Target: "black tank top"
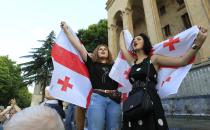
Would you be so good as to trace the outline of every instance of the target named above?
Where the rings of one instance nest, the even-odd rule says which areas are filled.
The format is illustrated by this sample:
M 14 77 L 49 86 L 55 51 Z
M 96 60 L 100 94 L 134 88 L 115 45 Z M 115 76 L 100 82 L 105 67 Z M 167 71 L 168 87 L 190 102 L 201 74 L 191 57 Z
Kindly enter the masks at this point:
M 148 62 L 150 62 L 150 67 L 149 80 L 155 83 L 157 83 L 157 73 L 154 67 L 154 66 L 150 60 L 150 58 L 148 57 L 146 58 L 142 61 L 142 62 L 138 64 L 134 64 L 131 68 L 131 70 L 129 74 L 129 80 L 132 85 L 134 82 L 138 80 L 142 81 L 146 81 L 147 74 L 148 68 Z

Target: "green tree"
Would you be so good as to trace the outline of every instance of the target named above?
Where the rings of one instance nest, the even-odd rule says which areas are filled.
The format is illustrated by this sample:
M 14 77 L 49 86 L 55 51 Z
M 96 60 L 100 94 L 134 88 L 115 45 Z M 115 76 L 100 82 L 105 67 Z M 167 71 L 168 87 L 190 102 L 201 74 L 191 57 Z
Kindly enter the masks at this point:
M 44 90 L 47 85 L 49 85 L 52 73 L 53 67 L 51 56 L 51 49 L 54 43 L 55 38 L 55 34 L 53 30 L 47 37 L 46 40 L 40 40 L 38 41 L 43 43 L 41 47 L 39 48 L 33 48 L 33 51 L 29 52 L 32 54 L 28 55 L 22 57 L 25 58 L 31 58 L 32 60 L 28 62 L 21 64 L 21 67 L 23 72 L 23 76 L 24 80 L 27 85 L 31 85 L 32 83 L 39 84 L 41 85 L 43 97 L 44 99 Z
M 21 87 L 18 92 L 17 95 L 17 102 L 19 106 L 23 108 L 24 107 L 30 106 L 32 97 L 32 94 L 28 92 L 28 91 L 27 87 Z
M 26 107 L 30 105 L 30 100 L 31 96 L 28 91 L 26 84 L 25 85 L 21 76 L 21 70 L 19 65 L 18 65 L 13 61 L 8 58 L 8 56 L 0 56 L 0 105 L 4 105 L 4 106 L 8 105 L 8 103 L 12 98 L 16 98 L 16 99 L 18 103 L 21 107 Z M 23 96 L 19 95 L 19 94 L 21 90 L 25 90 L 24 93 L 25 96 Z M 24 104 L 20 102 L 23 102 L 24 99 Z M 25 97 L 27 94 L 27 98 Z
M 108 35 L 107 20 L 105 19 L 100 20 L 97 24 L 93 24 L 88 27 L 88 29 L 82 29 L 78 30 L 78 33 L 77 34 L 81 41 L 84 45 L 87 50 L 91 52 L 94 50 L 97 45 L 102 43 L 104 44 L 108 44 Z

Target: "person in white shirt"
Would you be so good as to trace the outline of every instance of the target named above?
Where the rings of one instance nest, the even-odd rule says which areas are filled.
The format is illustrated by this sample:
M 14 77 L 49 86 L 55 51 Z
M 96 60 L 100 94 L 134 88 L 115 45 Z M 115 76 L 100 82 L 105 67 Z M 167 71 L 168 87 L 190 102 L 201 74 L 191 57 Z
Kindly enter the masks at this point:
M 44 105 L 56 110 L 60 116 L 62 120 L 63 119 L 65 118 L 65 113 L 63 109 L 62 105 L 60 105 L 59 100 L 56 99 L 50 95 L 49 91 L 49 87 L 48 85 L 45 89 L 45 104 Z

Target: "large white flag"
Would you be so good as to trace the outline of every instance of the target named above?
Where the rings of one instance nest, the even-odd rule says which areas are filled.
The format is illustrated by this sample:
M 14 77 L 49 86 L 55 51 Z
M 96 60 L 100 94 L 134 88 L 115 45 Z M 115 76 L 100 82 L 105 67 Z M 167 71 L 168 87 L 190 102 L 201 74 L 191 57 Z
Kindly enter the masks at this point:
M 114 80 L 120 84 L 118 89 L 120 92 L 127 93 L 131 90 L 131 85 L 128 79 L 128 75 L 130 70 L 130 66 L 126 60 L 121 50 L 118 54 L 118 55 L 114 64 L 109 74 L 110 77 Z M 133 38 L 129 31 L 128 30 L 124 30 L 124 35 L 126 48 L 130 51 L 129 48 L 130 50 L 130 44 Z
M 54 68 L 52 77 L 51 81 L 50 90 L 51 97 L 52 96 L 58 99 L 71 103 L 85 108 L 88 107 L 92 90 L 91 84 L 88 71 L 78 52 L 72 45 L 67 38 L 63 30 L 61 30 L 56 40 L 56 42 L 52 48 L 51 56 L 52 56 Z M 78 40 L 79 40 L 75 33 L 69 28 L 69 32 L 70 30 Z
M 198 27 L 194 25 L 194 27 L 184 31 L 169 39 L 154 45 L 153 48 L 153 54 L 158 54 L 166 56 L 177 57 L 183 56 L 186 52 L 186 51 L 190 49 L 199 31 Z M 178 90 L 182 81 L 189 71 L 192 65 L 192 62 L 189 62 L 189 64 L 183 67 L 175 67 L 171 66 L 169 67 L 165 66 L 161 66 L 159 71 L 158 74 L 158 82 L 156 87 L 161 98 L 167 97 L 168 95 L 177 93 Z M 127 75 L 129 71 L 130 67 L 129 65 L 121 55 L 121 52 L 119 52 L 117 59 L 111 71 L 109 76 L 114 80 L 118 82 L 122 86 L 118 89 L 123 92 L 128 92 L 126 91 L 131 90 L 131 84 L 128 83 L 128 77 Z M 131 46 L 132 37 L 128 30 L 124 30 L 125 43 L 128 49 L 130 45 Z

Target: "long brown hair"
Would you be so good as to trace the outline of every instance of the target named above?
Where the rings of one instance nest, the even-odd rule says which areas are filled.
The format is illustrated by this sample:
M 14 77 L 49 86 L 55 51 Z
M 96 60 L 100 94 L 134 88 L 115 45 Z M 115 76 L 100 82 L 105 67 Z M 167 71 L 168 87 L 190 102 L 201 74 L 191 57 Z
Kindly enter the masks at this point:
M 97 45 L 97 46 L 94 50 L 92 54 L 92 59 L 95 63 L 96 62 L 100 63 L 101 60 L 99 56 L 98 55 L 98 51 L 101 46 L 104 46 L 108 51 L 108 57 L 106 63 L 109 64 L 113 64 L 114 61 L 111 53 L 107 45 L 105 44 L 101 44 Z

